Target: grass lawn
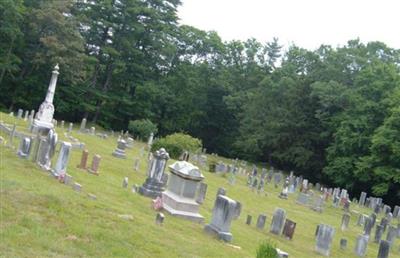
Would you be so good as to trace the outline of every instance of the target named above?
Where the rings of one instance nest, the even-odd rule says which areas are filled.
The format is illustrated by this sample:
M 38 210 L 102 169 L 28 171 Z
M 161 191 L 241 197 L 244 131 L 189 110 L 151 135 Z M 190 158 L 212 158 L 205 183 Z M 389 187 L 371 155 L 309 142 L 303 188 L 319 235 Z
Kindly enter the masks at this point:
M 111 155 L 116 146 L 116 138 L 102 139 L 96 136 L 79 134 L 74 130 L 72 135 L 85 143 L 89 153 L 89 164 L 94 154 L 101 154 L 100 176 L 90 174 L 75 167 L 80 163 L 81 150 L 74 150 L 71 155 L 68 170 L 74 181 L 82 184 L 82 192 L 78 193 L 69 186 L 60 183 L 39 168 L 32 161 L 18 158 L 15 150 L 0 144 L 0 257 L 241 257 L 255 257 L 257 247 L 262 241 L 271 240 L 279 248 L 289 253 L 291 258 L 300 258 L 323 257 L 314 252 L 315 241 L 314 235 L 317 224 L 322 223 L 333 225 L 336 231 L 332 245 L 331 257 L 345 258 L 356 257 L 353 252 L 357 235 L 362 233 L 362 227 L 356 226 L 357 214 L 352 213 L 349 230 L 342 232 L 340 226 L 343 211 L 332 207 L 330 201 L 322 214 L 294 203 L 298 193 L 290 195 L 288 200 L 282 200 L 277 197 L 281 189 L 275 189 L 272 184 L 265 185 L 267 195 L 258 195 L 246 186 L 246 176 L 238 175 L 235 185 L 229 185 L 227 178 L 202 170 L 208 187 L 206 198 L 199 211 L 209 223 L 218 186 L 227 189 L 227 196 L 242 203 L 242 212 L 240 217 L 232 222 L 231 231 L 233 235 L 232 245 L 241 247 L 235 248 L 204 233 L 203 225 L 167 215 L 163 225 L 158 227 L 155 223 L 156 212 L 150 208 L 151 199 L 131 192 L 131 185 L 136 184 L 140 185 L 145 181 L 147 168 L 146 153 L 140 157 L 140 150 L 145 143 L 135 142 L 133 149 L 127 149 L 127 159 L 118 159 Z M 292 241 L 268 233 L 272 215 L 276 207 L 285 209 L 289 218 L 298 224 Z M 10 124 L 17 122 L 19 132 L 27 128 L 27 123 L 0 112 L 0 120 Z M 257 230 L 255 226 L 257 216 L 262 213 L 268 215 L 265 230 Z M 377 257 L 378 245 L 370 241 L 366 257 Z M 399 239 L 397 239 L 389 257 L 400 257 L 399 246 Z M 339 248 L 340 238 L 348 238 L 348 249 L 343 251 Z M 372 211 L 352 205 L 351 210 L 370 215 Z M 139 172 L 134 171 L 134 159 L 141 158 Z M 126 175 L 129 179 L 130 188 L 122 188 L 122 181 Z M 245 224 L 247 214 L 254 216 L 251 227 Z M 57 128 L 60 140 L 65 139 L 62 128 Z M 118 215 L 132 215 L 132 220 L 123 219 Z M 88 193 L 96 194 L 97 200 L 89 199 Z M 8 136 L 1 131 L 0 135 L 8 141 Z M 16 138 L 13 145 L 18 146 L 19 142 Z M 54 165 L 58 153 L 53 158 Z M 374 236 L 375 230 L 370 238 Z

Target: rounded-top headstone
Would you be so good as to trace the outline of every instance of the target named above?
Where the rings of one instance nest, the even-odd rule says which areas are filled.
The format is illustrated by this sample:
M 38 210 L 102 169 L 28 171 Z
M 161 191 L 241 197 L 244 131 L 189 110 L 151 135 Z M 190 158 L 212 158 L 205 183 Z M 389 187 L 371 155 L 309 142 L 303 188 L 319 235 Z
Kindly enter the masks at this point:
M 175 174 L 181 177 L 189 179 L 196 181 L 200 181 L 204 179 L 204 177 L 197 166 L 185 161 L 178 161 L 169 166 L 171 173 Z

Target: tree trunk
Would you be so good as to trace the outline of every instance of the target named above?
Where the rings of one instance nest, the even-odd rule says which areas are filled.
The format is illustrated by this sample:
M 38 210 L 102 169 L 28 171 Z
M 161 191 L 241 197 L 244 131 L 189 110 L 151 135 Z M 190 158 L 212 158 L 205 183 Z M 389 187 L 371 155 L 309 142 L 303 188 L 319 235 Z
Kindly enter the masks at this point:
M 113 67 L 113 64 L 111 63 L 107 65 L 107 76 L 102 88 L 102 92 L 105 93 L 108 91 L 109 86 L 111 83 Z M 101 107 L 107 102 L 104 100 L 97 100 L 96 104 L 96 108 L 94 116 L 92 122 L 95 123 L 96 123 L 100 114 L 101 110 Z

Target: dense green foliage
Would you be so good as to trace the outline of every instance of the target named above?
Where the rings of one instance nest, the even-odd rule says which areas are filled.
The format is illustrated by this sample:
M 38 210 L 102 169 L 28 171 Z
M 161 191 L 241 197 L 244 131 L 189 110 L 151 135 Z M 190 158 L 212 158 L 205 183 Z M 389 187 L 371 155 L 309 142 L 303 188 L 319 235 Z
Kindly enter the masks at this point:
M 79 122 L 83 116 L 107 128 L 126 129 L 130 121 L 148 119 L 156 123 L 160 136 L 182 131 L 201 139 L 208 151 L 230 156 L 265 162 L 282 169 L 292 170 L 313 180 L 345 187 L 353 194 L 363 191 L 386 197 L 389 202 L 400 197 L 400 165 L 398 159 L 399 125 L 399 51 L 379 42 L 362 43 L 358 40 L 351 40 L 345 46 L 334 48 L 324 45 L 312 52 L 293 45 L 283 52 L 277 39 L 264 43 L 255 40 L 223 42 L 215 32 L 208 32 L 184 25 L 178 25 L 177 9 L 180 0 L 117 0 L 84 1 L 80 0 L 4 0 L 0 5 L 0 108 L 12 110 L 37 108 L 44 97 L 52 68 L 57 61 L 60 65 L 60 74 L 55 98 L 56 118 Z
M 262 242 L 257 249 L 256 258 L 278 258 L 278 254 L 275 247 L 269 242 Z
M 173 159 L 178 159 L 182 155 L 184 151 L 195 152 L 199 151 L 202 147 L 202 142 L 198 139 L 186 134 L 180 133 L 175 133 L 164 138 L 157 139 L 152 146 L 152 151 L 155 151 L 161 148 L 165 148 L 169 154 Z
M 129 131 L 133 133 L 135 137 L 136 136 L 137 136 L 142 139 L 145 140 L 149 137 L 152 132 L 154 134 L 158 132 L 157 125 L 156 125 L 149 120 L 147 119 L 142 119 L 138 120 L 130 121 L 128 127 Z

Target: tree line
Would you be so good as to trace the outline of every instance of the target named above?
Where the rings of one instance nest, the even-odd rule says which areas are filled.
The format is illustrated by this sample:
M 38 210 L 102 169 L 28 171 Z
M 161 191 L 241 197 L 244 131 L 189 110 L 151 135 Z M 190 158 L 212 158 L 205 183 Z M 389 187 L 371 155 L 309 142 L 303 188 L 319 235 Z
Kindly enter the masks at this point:
M 4 0 L 0 4 L 0 109 L 8 110 L 37 108 L 43 100 L 53 66 L 59 62 L 60 74 L 55 99 L 56 117 L 71 121 L 79 121 L 84 117 L 109 129 L 126 129 L 130 120 L 148 119 L 157 124 L 160 137 L 176 132 L 184 132 L 201 139 L 208 151 L 231 157 L 237 157 L 264 162 L 281 169 L 292 170 L 313 180 L 345 187 L 352 193 L 357 194 L 361 191 L 384 197 L 392 203 L 400 197 L 400 104 L 399 50 L 391 48 L 380 42 L 363 43 L 356 39 L 340 47 L 324 45 L 313 51 L 292 45 L 284 51 L 276 38 L 266 43 L 253 39 L 224 42 L 215 31 L 204 31 L 178 23 L 177 8 L 181 3 L 176 0 Z

